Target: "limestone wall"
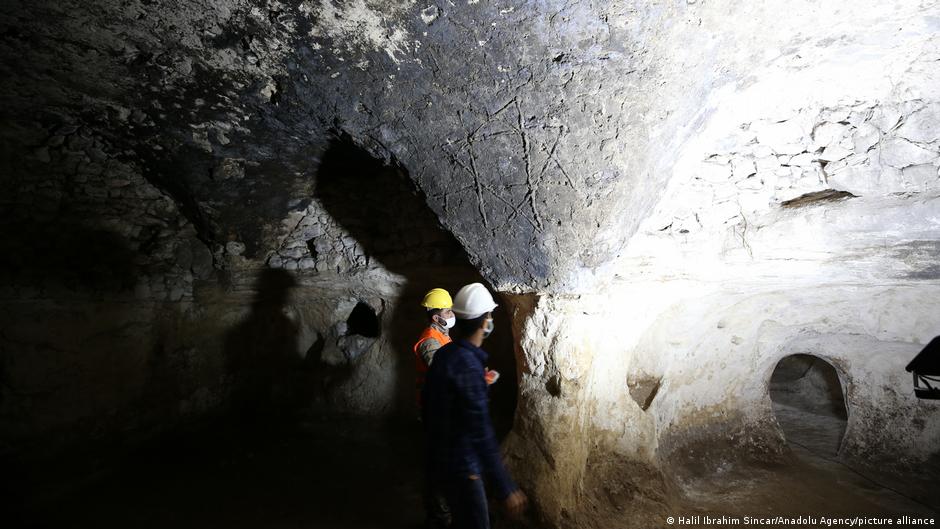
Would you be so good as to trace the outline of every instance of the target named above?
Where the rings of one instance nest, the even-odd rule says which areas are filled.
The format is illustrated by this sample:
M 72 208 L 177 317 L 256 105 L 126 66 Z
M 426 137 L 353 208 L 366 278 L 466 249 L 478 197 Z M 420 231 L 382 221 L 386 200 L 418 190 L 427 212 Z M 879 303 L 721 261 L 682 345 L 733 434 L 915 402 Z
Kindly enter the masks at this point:
M 834 364 L 845 389 L 849 420 L 839 457 L 858 468 L 872 463 L 904 472 L 937 454 L 940 407 L 915 398 L 905 365 L 940 329 L 936 264 L 940 227 L 940 148 L 936 136 L 936 33 L 931 10 L 883 12 L 871 5 L 852 14 L 827 5 L 816 10 L 818 33 L 792 27 L 808 12 L 791 12 L 762 27 L 773 8 L 754 4 L 751 18 L 729 26 L 715 3 L 692 6 L 693 15 L 663 31 L 688 44 L 670 56 L 667 79 L 689 89 L 684 100 L 667 84 L 661 104 L 673 111 L 653 128 L 662 140 L 650 156 L 668 177 L 659 201 L 624 248 L 609 280 L 592 293 L 573 297 L 547 294 L 519 304 L 520 364 L 523 368 L 519 410 L 530 410 L 516 421 L 531 428 L 514 440 L 525 454 L 541 449 L 544 456 L 516 467 L 541 500 L 541 512 L 552 524 L 578 526 L 594 519 L 577 505 L 611 509 L 610 486 L 631 490 L 631 475 L 653 485 L 620 501 L 644 514 L 667 512 L 671 487 L 683 485 L 688 477 L 717 471 L 750 458 L 766 461 L 786 457 L 788 447 L 772 413 L 767 383 L 779 359 L 794 353 L 814 354 Z M 753 43 L 748 52 L 732 58 L 714 39 Z M 727 73 L 750 60 L 748 75 L 737 79 Z M 860 22 L 879 16 L 885 20 L 867 25 Z

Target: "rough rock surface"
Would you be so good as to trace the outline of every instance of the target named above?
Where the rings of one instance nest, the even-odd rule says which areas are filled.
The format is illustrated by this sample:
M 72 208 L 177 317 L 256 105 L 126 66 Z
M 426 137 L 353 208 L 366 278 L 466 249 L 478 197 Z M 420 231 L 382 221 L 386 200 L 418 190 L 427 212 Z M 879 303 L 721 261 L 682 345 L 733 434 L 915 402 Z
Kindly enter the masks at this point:
M 845 389 L 848 419 L 840 457 L 860 465 L 878 462 L 901 470 L 937 457 L 940 408 L 913 397 L 903 365 L 940 329 L 940 136 L 940 6 L 935 2 L 788 2 L 725 0 L 702 2 L 480 2 L 211 0 L 11 1 L 0 16 L 0 116 L 0 217 L 4 226 L 0 344 L 0 415 L 5 451 L 43 439 L 83 438 L 143 431 L 209 413 L 260 391 L 279 404 L 298 399 L 335 410 L 386 414 L 411 402 L 407 345 L 419 327 L 410 309 L 431 282 L 454 288 L 480 274 L 505 296 L 509 320 L 496 322 L 516 346 L 519 406 L 506 454 L 521 483 L 534 494 L 540 519 L 549 526 L 601 526 L 620 510 L 596 514 L 578 507 L 609 495 L 652 524 L 695 478 L 749 455 L 766 460 L 785 456 L 786 444 L 770 403 L 768 381 L 779 359 L 802 352 L 833 364 Z M 379 336 L 350 333 L 350 314 L 360 302 L 374 310 Z M 264 362 L 253 345 L 274 325 L 278 354 Z M 276 288 L 268 291 L 260 280 L 273 269 Z
M 6 79 L 15 80 L 3 96 L 14 127 L 6 133 L 45 158 L 43 147 L 61 126 L 93 127 L 103 136 L 105 154 L 139 160 L 144 176 L 178 200 L 205 242 L 219 246 L 233 238 L 245 245 L 247 257 L 263 252 L 263 230 L 277 221 L 313 169 L 329 138 L 346 134 L 378 156 L 408 168 L 433 210 L 459 239 L 485 275 L 500 290 L 576 289 L 589 282 L 576 270 L 594 270 L 613 258 L 652 204 L 664 179 L 647 168 L 648 125 L 645 120 L 662 73 L 640 40 L 649 39 L 666 12 L 645 13 L 626 5 L 499 5 L 480 3 L 423 10 L 411 2 L 359 2 L 194 2 L 168 7 L 158 2 L 102 3 L 22 3 L 5 14 Z M 266 194 L 247 216 L 241 206 Z
M 100 155 L 138 160 L 144 176 L 178 200 L 203 241 L 216 246 L 236 239 L 249 257 L 265 252 L 264 230 L 273 228 L 310 177 L 330 137 L 346 134 L 374 154 L 407 168 L 433 210 L 459 239 L 482 272 L 500 290 L 572 291 L 591 287 L 654 206 L 673 166 L 706 122 L 750 109 L 749 104 L 723 105 L 728 96 L 756 102 L 760 87 L 777 86 L 790 72 L 826 86 L 806 109 L 783 108 L 794 93 L 772 98 L 781 112 L 742 117 L 743 134 L 755 136 L 763 151 L 707 153 L 717 163 L 709 178 L 722 179 L 724 162 L 746 195 L 760 184 L 795 190 L 829 178 L 851 189 L 928 189 L 935 184 L 936 106 L 929 93 L 907 93 L 872 112 L 891 77 L 862 64 L 851 73 L 868 92 L 843 102 L 847 82 L 831 80 L 856 57 L 913 66 L 894 75 L 929 79 L 931 18 L 927 9 L 909 5 L 875 27 L 888 28 L 892 19 L 908 24 L 901 43 L 888 42 L 877 59 L 862 55 L 894 30 L 863 30 L 882 17 L 878 6 L 847 13 L 836 7 L 814 7 L 779 21 L 770 5 L 737 6 L 734 2 L 646 7 L 625 2 L 499 5 L 483 3 L 422 7 L 410 2 L 189 2 L 170 9 L 155 1 L 121 4 L 23 3 L 5 15 L 6 79 L 15 81 L 4 94 L 11 145 L 27 145 L 41 164 L 62 127 L 90 127 L 100 135 Z M 742 23 L 715 33 L 725 6 L 744 10 Z M 811 34 L 801 22 L 812 17 L 834 20 Z M 758 41 L 760 53 L 737 54 Z M 245 216 L 242 205 L 259 201 Z M 762 20 L 775 20 L 766 32 Z
M 572 297 L 549 295 L 519 303 L 517 317 L 521 350 L 520 421 L 527 425 L 514 440 L 518 455 L 544 450 L 544 464 L 520 463 L 517 467 L 535 487 L 543 514 L 555 523 L 576 526 L 594 518 L 576 507 L 582 497 L 603 498 L 607 492 L 591 473 L 607 468 L 590 462 L 623 457 L 642 468 L 666 469 L 678 482 L 662 484 L 664 493 L 691 494 L 698 476 L 723 472 L 740 460 L 784 460 L 788 447 L 770 406 L 768 380 L 779 359 L 797 353 L 813 354 L 834 364 L 845 389 L 849 418 L 838 457 L 859 469 L 872 464 L 907 470 L 935 459 L 940 412 L 934 403 L 914 398 L 904 366 L 940 328 L 936 269 L 938 230 L 938 145 L 929 134 L 914 133 L 933 115 L 938 96 L 936 9 L 888 16 L 906 29 L 898 33 L 893 23 L 860 23 L 886 13 L 871 5 L 855 13 L 812 11 L 822 21 L 819 35 L 808 36 L 799 8 L 771 21 L 768 5 L 754 5 L 753 20 L 722 28 L 723 37 L 761 43 L 754 54 L 765 53 L 745 80 L 706 92 L 698 102 L 701 113 L 675 151 L 660 200 L 630 240 L 614 268 L 613 281 L 595 295 Z M 662 513 L 668 505 L 637 494 L 630 504 L 645 512 Z M 638 402 L 631 393 L 642 383 L 658 388 L 651 401 Z M 777 49 L 768 44 L 790 30 L 794 41 Z M 696 6 L 706 27 L 713 3 Z M 607 483 L 623 482 L 623 475 L 613 472 Z M 720 56 L 725 47 L 709 49 Z

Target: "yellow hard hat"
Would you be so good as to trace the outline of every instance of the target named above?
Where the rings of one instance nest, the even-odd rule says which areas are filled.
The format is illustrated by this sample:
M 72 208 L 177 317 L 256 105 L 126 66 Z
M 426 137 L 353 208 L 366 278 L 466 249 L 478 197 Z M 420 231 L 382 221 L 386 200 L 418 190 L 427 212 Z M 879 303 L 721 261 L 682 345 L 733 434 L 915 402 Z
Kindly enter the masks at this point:
M 422 305 L 422 306 L 428 309 L 447 309 L 453 307 L 453 302 L 449 292 L 441 288 L 435 288 L 426 293 Z

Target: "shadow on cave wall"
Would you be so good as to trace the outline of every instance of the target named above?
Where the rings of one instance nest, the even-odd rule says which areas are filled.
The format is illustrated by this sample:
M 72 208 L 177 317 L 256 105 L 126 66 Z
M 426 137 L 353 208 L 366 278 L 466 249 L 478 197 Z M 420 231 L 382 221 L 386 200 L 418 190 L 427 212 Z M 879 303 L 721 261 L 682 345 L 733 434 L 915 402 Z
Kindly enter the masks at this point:
M 430 288 L 442 287 L 454 294 L 464 284 L 483 280 L 453 236 L 443 228 L 403 169 L 385 164 L 354 143 L 348 136 L 333 139 L 320 161 L 314 195 L 331 216 L 361 245 L 370 261 L 376 261 L 389 270 L 406 278 L 401 299 L 389 300 L 394 309 L 390 318 L 386 319 L 388 338 L 396 353 L 396 406 L 401 413 L 413 408 L 415 374 L 412 346 L 426 323 L 420 300 Z M 517 384 L 510 321 L 504 309 L 498 309 L 494 315 L 497 331 L 485 346 L 490 353 L 490 367 L 499 370 L 502 376 L 492 390 L 493 414 L 498 430 L 506 434 L 511 427 L 516 402 Z
M 255 295 L 249 316 L 227 334 L 224 347 L 227 374 L 232 382 L 232 407 L 244 425 L 254 426 L 271 420 L 287 418 L 303 404 L 304 372 L 301 368 L 301 360 L 296 353 L 299 333 L 298 325 L 286 316 L 284 310 L 287 305 L 291 291 L 296 285 L 296 281 L 290 273 L 277 269 L 266 269 L 259 273 L 255 287 Z

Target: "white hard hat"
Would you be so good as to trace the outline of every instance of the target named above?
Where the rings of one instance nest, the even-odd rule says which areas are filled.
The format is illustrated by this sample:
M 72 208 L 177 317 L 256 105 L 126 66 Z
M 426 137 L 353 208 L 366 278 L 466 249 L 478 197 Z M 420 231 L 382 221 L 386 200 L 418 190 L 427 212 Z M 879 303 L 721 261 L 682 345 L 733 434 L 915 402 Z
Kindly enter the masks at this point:
M 452 309 L 458 319 L 475 319 L 495 309 L 497 305 L 494 301 L 492 296 L 486 287 L 479 283 L 472 283 L 461 288 L 454 298 Z

